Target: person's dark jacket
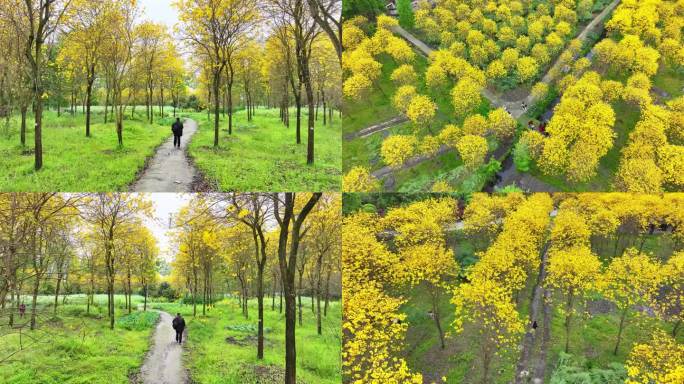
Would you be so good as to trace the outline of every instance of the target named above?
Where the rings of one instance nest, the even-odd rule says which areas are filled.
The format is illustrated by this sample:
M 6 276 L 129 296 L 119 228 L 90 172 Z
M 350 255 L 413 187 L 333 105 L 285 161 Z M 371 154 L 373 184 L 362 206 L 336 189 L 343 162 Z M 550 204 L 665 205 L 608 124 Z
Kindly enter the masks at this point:
M 182 136 L 183 134 L 183 125 L 181 122 L 177 121 L 173 123 L 172 127 L 172 131 L 174 135 L 178 136 Z
M 181 317 L 175 317 L 172 322 L 172 326 L 174 330 L 179 331 L 180 331 L 184 330 L 185 326 L 185 322 L 183 318 Z

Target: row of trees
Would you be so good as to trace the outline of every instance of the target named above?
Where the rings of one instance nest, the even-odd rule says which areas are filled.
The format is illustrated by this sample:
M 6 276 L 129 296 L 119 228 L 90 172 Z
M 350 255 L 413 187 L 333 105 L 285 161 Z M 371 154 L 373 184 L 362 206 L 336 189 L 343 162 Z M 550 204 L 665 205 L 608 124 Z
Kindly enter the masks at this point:
M 129 313 L 133 310 L 131 298 L 134 292 L 143 291 L 145 298 L 144 309 L 146 310 L 148 289 L 157 279 L 158 250 L 156 240 L 144 223 L 143 219 L 151 214 L 151 204 L 145 197 L 127 194 L 61 195 L 56 193 L 35 194 L 5 194 L 0 196 L 0 253 L 2 260 L 0 271 L 0 307 L 9 318 L 9 326 L 15 325 L 15 315 L 26 294 L 30 294 L 30 329 L 36 329 L 39 312 L 38 295 L 49 287 L 54 289 L 54 301 L 53 314 L 57 311 L 60 293 L 86 293 L 86 307 L 89 314 L 96 293 L 105 292 L 108 297 L 107 313 L 110 326 L 113 330 L 115 319 L 114 293 L 123 292 L 126 298 L 126 306 Z
M 285 300 L 286 330 L 286 383 L 294 383 L 296 372 L 295 330 L 298 316 L 301 325 L 303 307 L 302 295 L 310 294 L 312 311 L 316 313 L 318 335 L 322 334 L 322 319 L 326 314 L 330 297 L 339 297 L 340 256 L 340 227 L 341 203 L 339 195 L 304 194 L 271 194 L 252 193 L 240 194 L 197 195 L 180 212 L 175 219 L 176 245 L 178 250 L 173 266 L 174 283 L 187 291 L 192 301 L 193 315 L 197 315 L 197 304 L 201 301 L 203 316 L 211 307 L 211 303 L 226 291 L 238 299 L 245 317 L 249 317 L 247 301 L 256 297 L 258 304 L 257 359 L 264 359 L 264 312 L 270 288 L 271 309 L 275 311 L 275 299 L 279 296 L 281 312 L 283 296 Z
M 214 145 L 218 146 L 218 130 L 220 110 L 228 114 L 228 132 L 232 135 L 235 92 L 239 93 L 250 120 L 259 104 L 281 107 L 283 120 L 289 127 L 289 107 L 294 102 L 297 113 L 297 144 L 302 141 L 301 120 L 304 109 L 308 108 L 307 132 L 308 162 L 313 162 L 315 122 L 319 119 L 318 107 L 323 107 L 323 125 L 333 118 L 333 110 L 340 107 L 340 85 L 341 25 L 339 21 L 340 2 L 332 0 L 255 1 L 249 2 L 225 0 L 192 0 L 175 2 L 181 15 L 176 34 L 191 52 L 189 63 L 185 63 L 174 38 L 164 25 L 142 20 L 138 3 L 125 0 L 39 0 L 26 2 L 13 0 L 0 4 L 0 45 L 7 54 L 0 59 L 0 70 L 2 115 L 8 119 L 13 112 L 21 112 L 21 144 L 25 144 L 27 115 L 30 110 L 35 116 L 35 169 L 42 168 L 42 113 L 45 106 L 54 106 L 60 114 L 62 106 L 68 106 L 71 113 L 80 104 L 86 116 L 85 135 L 90 136 L 91 106 L 97 104 L 105 106 L 105 124 L 111 116 L 115 123 L 119 144 L 123 146 L 123 120 L 128 108 L 133 115 L 137 104 L 145 104 L 147 121 L 154 121 L 153 105 L 159 105 L 159 116 L 164 116 L 164 106 L 171 104 L 174 108 L 190 102 L 198 107 L 205 106 L 197 101 L 198 96 L 214 109 Z M 266 21 L 270 24 L 266 37 L 257 26 Z M 197 88 L 197 95 L 188 96 L 190 86 Z
M 530 81 L 538 77 L 542 68 L 547 67 L 560 52 L 574 33 L 578 21 L 590 18 L 594 7 L 594 0 L 551 1 L 529 2 L 525 1 L 505 2 L 489 2 L 484 6 L 478 1 L 469 1 L 439 4 L 433 8 L 428 1 L 420 2 L 415 14 L 415 25 L 429 41 L 434 42 L 457 57 L 465 59 L 486 72 L 489 82 L 507 88 Z
M 399 292 L 420 283 L 433 302 L 440 303 L 440 295 L 451 294 L 455 317 L 452 329 L 457 335 L 465 330 L 475 332 L 480 353 L 483 383 L 491 382 L 491 373 L 498 360 L 511 353 L 517 356 L 515 383 L 523 383 L 535 378 L 547 379 L 548 356 L 551 348 L 554 310 L 564 319 L 565 352 L 573 350 L 572 329 L 584 317 L 586 303 L 598 296 L 612 303 L 619 321 L 613 353 L 619 352 L 625 329 L 636 319 L 652 316 L 671 325 L 670 336 L 661 326 L 649 340 L 649 335 L 639 335 L 626 364 L 630 383 L 674 383 L 682 377 L 677 367 L 682 358 L 682 347 L 674 339 L 681 327 L 684 276 L 682 272 L 682 203 L 682 195 L 579 194 L 550 196 L 545 194 L 525 195 L 514 193 L 506 195 L 474 194 L 463 212 L 462 227 L 472 246 L 481 251 L 475 263 L 462 273 L 447 240 L 457 218 L 456 202 L 450 198 L 429 199 L 390 209 L 384 216 L 361 211 L 345 218 L 343 230 L 343 291 L 345 296 L 344 349 L 343 353 L 345 374 L 353 381 L 379 377 L 392 382 L 422 382 L 422 375 L 409 368 L 402 355 L 407 327 L 401 307 L 408 300 Z M 442 348 L 445 344 L 439 305 L 433 304 L 431 314 Z M 653 255 L 644 250 L 648 238 L 656 238 L 660 246 Z M 521 317 L 521 307 L 530 313 L 528 321 Z M 666 348 L 667 353 L 653 353 L 657 347 Z
M 314 140 L 317 103 L 322 103 L 324 109 L 340 103 L 335 96 L 339 85 L 339 63 L 341 52 L 341 28 L 339 20 L 340 2 L 332 0 L 256 0 L 248 1 L 226 0 L 180 0 L 175 3 L 180 12 L 180 35 L 194 54 L 194 60 L 204 79 L 207 99 L 213 108 L 214 122 L 214 147 L 219 146 L 219 122 L 220 106 L 225 103 L 228 114 L 228 133 L 233 134 L 233 89 L 241 66 L 245 78 L 258 77 L 267 93 L 268 102 L 280 106 L 283 123 L 289 126 L 289 105 L 293 99 L 296 110 L 296 143 L 301 143 L 303 137 L 301 132 L 303 108 L 307 108 L 306 132 L 307 136 L 307 163 L 312 164 L 314 160 Z M 260 57 L 254 55 L 259 25 L 268 24 L 268 31 L 265 39 L 267 49 L 261 51 Z M 245 83 L 246 105 L 251 116 L 257 86 L 246 79 Z M 253 60 L 262 60 L 264 76 L 260 76 L 259 65 Z M 332 107 L 328 115 L 332 118 Z
M 7 53 L 0 61 L 1 77 L 6 85 L 2 98 L 4 115 L 8 118 L 17 109 L 21 114 L 21 144 L 25 144 L 27 111 L 31 110 L 35 118 L 35 169 L 39 170 L 43 165 L 42 152 L 43 110 L 46 105 L 55 106 L 59 114 L 66 103 L 73 114 L 75 106 L 82 105 L 86 116 L 85 134 L 90 137 L 91 119 L 91 108 L 100 92 L 99 103 L 105 106 L 105 123 L 110 112 L 115 123 L 119 146 L 123 144 L 123 126 L 125 109 L 142 101 L 146 105 L 147 119 L 153 121 L 152 104 L 157 103 L 163 116 L 163 105 L 170 102 L 177 107 L 186 91 L 185 69 L 170 34 L 163 25 L 139 20 L 140 11 L 134 2 L 122 0 L 52 0 L 18 1 L 4 1 L 0 7 L 1 25 L 4 32 L 0 40 Z

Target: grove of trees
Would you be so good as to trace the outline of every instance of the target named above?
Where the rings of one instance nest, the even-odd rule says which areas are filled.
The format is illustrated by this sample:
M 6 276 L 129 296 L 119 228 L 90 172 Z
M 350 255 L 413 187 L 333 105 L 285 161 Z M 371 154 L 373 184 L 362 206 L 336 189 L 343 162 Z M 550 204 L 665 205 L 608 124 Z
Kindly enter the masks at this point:
M 201 303 L 203 315 L 227 292 L 239 302 L 244 318 L 250 318 L 247 302 L 251 297 L 258 300 L 256 358 L 264 359 L 264 317 L 270 295 L 272 311 L 285 312 L 286 332 L 286 383 L 296 383 L 296 350 L 295 337 L 297 327 L 302 325 L 302 311 L 311 310 L 317 317 L 317 335 L 322 335 L 322 318 L 327 316 L 329 301 L 340 297 L 340 251 L 341 202 L 339 194 L 312 194 L 249 193 L 245 194 L 197 194 L 174 219 L 178 253 L 173 263 L 173 281 L 182 291 L 186 292 L 194 314 L 198 313 L 197 305 Z M 310 308 L 303 301 L 303 295 L 311 298 Z
M 554 351 L 584 355 L 589 344 L 607 351 L 596 351 L 586 358 L 595 360 L 597 353 L 619 364 L 614 373 L 594 371 L 608 382 L 653 383 L 678 383 L 684 378 L 681 334 L 682 308 L 682 216 L 684 200 L 680 194 L 653 195 L 617 194 L 512 194 L 498 195 L 475 194 L 463 205 L 449 195 L 423 197 L 386 208 L 364 207 L 345 216 L 342 233 L 343 293 L 345 298 L 343 363 L 345 382 L 361 383 L 379 379 L 385 382 L 422 383 L 425 378 L 442 382 L 542 382 L 567 379 L 573 371 L 562 371 Z M 414 307 L 430 308 L 425 320 L 435 324 L 426 326 Z M 601 303 L 611 309 L 600 313 L 590 309 Z M 610 319 L 610 328 L 598 324 L 593 318 Z M 455 372 L 454 365 L 462 367 L 454 377 L 445 377 L 446 372 Z M 431 351 L 426 361 L 417 357 L 427 350 Z M 436 336 L 429 339 L 424 334 L 431 328 Z M 414 344 L 432 339 L 433 346 Z M 578 378 L 590 375 L 576 368 Z M 445 316 L 453 321 L 445 326 L 442 321 Z M 593 335 L 597 325 L 601 335 Z
M 54 294 L 54 304 L 51 313 L 55 314 L 61 302 L 60 295 L 79 293 L 86 295 L 86 314 L 90 314 L 95 293 L 107 293 L 107 316 L 110 329 L 114 329 L 115 315 L 114 293 L 124 293 L 128 314 L 133 310 L 131 296 L 135 293 L 142 291 L 145 298 L 144 310 L 147 309 L 148 288 L 155 283 L 158 275 L 157 268 L 159 252 L 156 239 L 146 225 L 144 220 L 151 215 L 152 204 L 145 196 L 109 193 L 64 195 L 56 193 L 0 194 L 0 212 L 2 224 L 0 228 L 0 254 L 2 262 L 0 269 L 0 310 L 11 328 L 17 321 L 16 317 L 20 304 L 26 305 L 31 330 L 37 329 L 39 319 L 47 319 L 49 309 L 42 309 L 37 303 L 38 296 L 47 292 Z
M 213 111 L 214 146 L 219 147 L 219 115 L 228 115 L 228 133 L 233 134 L 233 114 L 237 107 L 247 110 L 247 119 L 251 122 L 258 106 L 280 108 L 282 123 L 289 127 L 291 105 L 296 109 L 296 142 L 301 144 L 305 133 L 308 165 L 314 162 L 315 126 L 321 118 L 323 126 L 333 119 L 340 106 L 340 65 L 341 45 L 340 2 L 331 0 L 281 0 L 267 1 L 201 0 L 175 1 L 181 19 L 172 31 L 165 25 L 145 20 L 140 4 L 129 0 L 10 0 L 0 3 L 0 46 L 6 54 L 0 59 L 0 115 L 9 127 L 12 114 L 21 114 L 20 144 L 26 146 L 26 130 L 34 130 L 35 169 L 40 170 L 43 164 L 42 142 L 44 133 L 43 112 L 45 108 L 74 115 L 80 108 L 85 115 L 84 135 L 91 137 L 92 106 L 104 106 L 104 124 L 112 123 L 120 147 L 124 145 L 124 125 L 128 115 L 135 116 L 137 106 L 143 105 L 145 118 L 150 123 L 171 113 L 167 107 L 172 105 L 174 118 L 178 108 Z M 27 127 L 27 115 L 35 117 L 35 127 Z
M 283 124 L 290 126 L 290 105 L 295 105 L 296 144 L 302 143 L 302 125 L 306 130 L 307 164 L 314 163 L 315 131 L 319 105 L 322 109 L 323 126 L 333 118 L 335 108 L 339 109 L 340 54 L 341 50 L 340 39 L 341 28 L 339 22 L 340 2 L 329 0 L 258 0 L 248 1 L 226 0 L 180 0 L 175 3 L 180 12 L 179 34 L 184 44 L 192 50 L 192 61 L 199 73 L 200 91 L 213 111 L 214 119 L 214 148 L 219 146 L 219 117 L 222 109 L 228 116 L 228 134 L 233 134 L 234 88 L 240 81 L 244 90 L 244 105 L 250 120 L 259 104 L 280 108 Z

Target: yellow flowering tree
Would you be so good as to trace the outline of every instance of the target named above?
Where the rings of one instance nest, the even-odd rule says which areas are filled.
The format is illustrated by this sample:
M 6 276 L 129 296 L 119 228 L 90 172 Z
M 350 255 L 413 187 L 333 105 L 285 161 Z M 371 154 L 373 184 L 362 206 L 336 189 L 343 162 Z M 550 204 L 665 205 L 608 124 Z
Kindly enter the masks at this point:
M 483 164 L 488 150 L 488 146 L 487 141 L 484 137 L 472 135 L 465 135 L 460 138 L 456 145 L 456 147 L 463 162 L 465 167 L 472 170 L 477 168 Z
M 343 191 L 348 192 L 375 192 L 380 190 L 380 184 L 378 180 L 372 176 L 367 168 L 359 166 L 353 168 L 343 177 L 342 184 Z
M 664 384 L 678 384 L 684 382 L 684 346 L 662 331 L 656 331 L 649 342 L 635 345 L 630 353 L 625 365 L 627 370 L 628 377 L 624 384 L 649 384 L 653 383 Z
M 614 258 L 607 268 L 599 282 L 600 290 L 605 297 L 615 303 L 620 311 L 620 323 L 614 353 L 617 355 L 629 311 L 636 305 L 650 305 L 660 283 L 662 277 L 659 263 L 646 254 L 640 253 L 635 249 L 629 248 L 622 256 Z
M 386 164 L 392 167 L 400 167 L 415 154 L 418 142 L 416 137 L 411 135 L 392 135 L 383 141 L 381 149 L 381 156 Z

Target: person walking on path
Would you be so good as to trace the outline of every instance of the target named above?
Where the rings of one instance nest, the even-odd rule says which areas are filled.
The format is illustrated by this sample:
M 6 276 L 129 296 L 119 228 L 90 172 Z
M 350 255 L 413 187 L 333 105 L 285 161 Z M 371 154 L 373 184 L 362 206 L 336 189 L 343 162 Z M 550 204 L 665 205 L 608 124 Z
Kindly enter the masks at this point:
M 177 313 L 177 316 L 173 319 L 172 324 L 173 329 L 176 331 L 176 342 L 180 344 L 182 343 L 182 338 L 185 326 L 185 322 L 180 313 Z
M 26 308 L 25 304 L 23 302 L 21 305 L 20 303 L 19 310 L 20 318 L 23 318 L 25 314 Z
M 183 125 L 180 121 L 180 118 L 177 118 L 175 122 L 174 122 L 172 126 L 172 130 L 174 137 L 174 147 L 180 148 L 181 144 L 181 139 L 183 132 Z

